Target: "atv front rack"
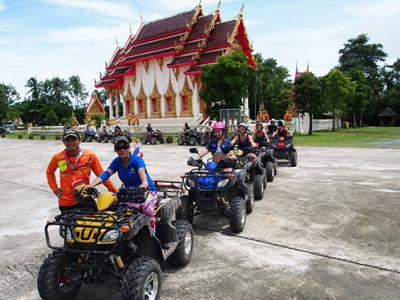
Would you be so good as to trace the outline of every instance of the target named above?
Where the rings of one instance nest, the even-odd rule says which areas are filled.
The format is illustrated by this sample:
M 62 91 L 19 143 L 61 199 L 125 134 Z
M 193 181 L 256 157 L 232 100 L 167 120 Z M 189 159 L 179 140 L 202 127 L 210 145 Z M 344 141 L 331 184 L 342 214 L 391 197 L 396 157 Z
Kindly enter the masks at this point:
M 220 181 L 228 178 L 228 176 L 234 174 L 234 172 L 232 171 L 228 171 L 216 170 L 210 171 L 206 169 L 194 169 L 189 172 L 185 173 L 185 174 L 182 178 L 182 183 L 184 186 L 186 190 L 192 189 L 192 188 L 200 190 L 209 191 L 216 191 L 217 189 L 218 184 Z M 198 179 L 201 178 L 211 178 L 209 177 L 213 177 L 215 178 L 215 182 L 208 188 L 200 188 L 198 184 Z M 189 185 L 189 189 L 185 179 L 193 180 L 195 185 L 194 187 L 193 187 Z
M 156 188 L 159 196 L 161 196 L 165 198 L 172 198 L 176 197 L 184 191 L 184 187 L 182 182 L 176 181 L 155 180 L 154 181 Z
M 113 213 L 92 211 L 71 210 L 55 217 L 56 221 L 51 221 L 46 224 L 45 231 L 46 242 L 48 247 L 55 250 L 66 250 L 79 253 L 92 254 L 94 253 L 103 254 L 111 253 L 115 248 L 122 236 L 121 233 L 116 240 L 111 243 L 98 244 L 100 238 L 107 232 L 111 230 L 116 230 L 120 231 L 120 225 L 128 222 L 127 217 L 120 218 L 121 216 L 117 212 Z M 64 246 L 56 246 L 52 245 L 49 233 L 49 228 L 59 226 L 60 235 L 64 241 Z M 76 242 L 76 233 L 75 228 L 81 228 L 81 235 L 86 237 L 87 241 L 83 242 Z

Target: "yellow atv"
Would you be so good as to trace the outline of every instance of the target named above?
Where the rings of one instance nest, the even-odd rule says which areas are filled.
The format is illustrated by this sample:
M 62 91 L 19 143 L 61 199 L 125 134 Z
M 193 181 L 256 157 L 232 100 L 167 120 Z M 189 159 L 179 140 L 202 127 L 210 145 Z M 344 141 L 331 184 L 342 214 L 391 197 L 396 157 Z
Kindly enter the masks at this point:
M 39 294 L 43 299 L 55 300 L 72 299 L 76 296 L 82 284 L 90 284 L 101 285 L 115 289 L 120 295 L 119 299 L 159 299 L 162 281 L 160 263 L 167 261 L 172 265 L 177 267 L 187 265 L 191 259 L 193 248 L 193 231 L 189 222 L 184 220 L 177 220 L 175 214 L 181 204 L 179 195 L 182 190 L 181 184 L 176 182 L 158 182 L 159 199 L 157 204 L 156 227 L 156 236 L 151 234 L 148 217 L 133 207 L 132 203 L 139 203 L 145 201 L 145 195 L 142 190 L 135 188 L 131 189 L 121 188 L 117 195 L 106 193 L 99 195 L 96 189 L 87 189 L 78 196 L 77 200 L 81 203 L 91 203 L 97 199 L 97 209 L 92 208 L 71 210 L 56 216 L 55 220 L 47 223 L 45 227 L 46 244 L 54 251 L 44 261 L 40 269 L 37 282 Z M 61 238 L 60 245 L 54 245 L 53 241 L 56 237 L 58 232 L 50 229 L 58 229 Z

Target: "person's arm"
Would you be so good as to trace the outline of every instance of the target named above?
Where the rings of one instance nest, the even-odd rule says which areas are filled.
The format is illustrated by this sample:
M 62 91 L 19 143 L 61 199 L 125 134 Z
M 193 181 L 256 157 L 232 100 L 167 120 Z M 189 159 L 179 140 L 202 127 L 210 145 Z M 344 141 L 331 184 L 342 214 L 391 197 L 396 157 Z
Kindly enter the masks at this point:
M 249 141 L 252 148 L 255 148 L 256 146 L 255 142 L 254 142 L 253 138 L 249 133 L 248 135 L 248 141 Z
M 205 155 L 209 153 L 209 149 L 207 148 L 203 148 L 205 149 L 201 149 L 198 154 L 198 155 L 200 159 L 205 156 Z
M 147 179 L 146 171 L 144 167 L 142 167 L 138 169 L 138 174 L 141 181 L 141 185 L 139 187 L 143 188 L 143 189 L 147 190 L 149 186 Z
M 63 193 L 62 189 L 57 186 L 56 178 L 55 176 L 55 172 L 58 167 L 58 161 L 56 157 L 57 156 L 53 156 L 47 167 L 46 172 L 47 181 L 50 188 L 57 197 L 61 197 Z
M 275 137 L 278 133 L 278 129 L 276 129 L 276 130 L 273 134 L 272 136 Z
M 236 135 L 230 142 L 233 147 L 237 142 L 238 136 L 239 135 Z
M 266 131 L 264 130 L 263 132 L 265 140 L 269 143 L 270 141 L 269 137 Z
M 95 175 L 99 177 L 96 179 L 100 179 L 104 186 L 106 186 L 109 191 L 114 193 L 118 192 L 118 190 L 114 185 L 108 178 L 113 174 L 108 171 L 109 170 L 115 172 L 115 160 L 111 163 L 110 167 L 104 172 L 102 167 L 96 155 L 93 155 L 93 158 L 91 164 L 91 168 L 95 174 Z

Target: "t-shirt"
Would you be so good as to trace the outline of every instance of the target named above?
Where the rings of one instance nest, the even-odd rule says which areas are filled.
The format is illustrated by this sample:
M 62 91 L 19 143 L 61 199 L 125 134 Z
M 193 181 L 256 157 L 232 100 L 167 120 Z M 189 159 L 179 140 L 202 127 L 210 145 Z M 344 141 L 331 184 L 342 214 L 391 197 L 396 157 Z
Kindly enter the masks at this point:
M 222 145 L 218 146 L 218 142 L 215 138 L 208 143 L 207 148 L 211 153 L 220 152 L 225 153 L 223 154 L 228 154 L 228 153 L 232 148 L 230 141 L 228 139 L 224 139 L 221 144 Z
M 104 171 L 96 155 L 92 151 L 86 150 L 81 150 L 81 153 L 75 157 L 69 157 L 65 150 L 54 155 L 47 167 L 46 174 L 49 186 L 53 192 L 58 188 L 55 173 L 56 169 L 59 169 L 60 175 L 60 187 L 64 193 L 59 199 L 59 205 L 64 206 L 71 206 L 77 204 L 74 193 L 74 188 L 81 184 L 89 184 L 90 176 L 92 169 L 96 176 L 98 176 Z M 106 180 L 103 184 L 112 192 L 118 191 L 110 180 Z
M 151 191 L 156 191 L 156 188 L 151 178 L 147 172 L 144 160 L 140 157 L 136 155 L 131 154 L 129 162 L 126 168 L 125 166 L 124 168 L 121 157 L 117 157 L 113 160 L 108 168 L 114 172 L 117 172 L 120 179 L 123 183 L 126 188 L 133 187 L 139 187 L 142 183 L 139 176 L 138 171 L 141 167 L 145 169 L 147 179 L 149 187 Z

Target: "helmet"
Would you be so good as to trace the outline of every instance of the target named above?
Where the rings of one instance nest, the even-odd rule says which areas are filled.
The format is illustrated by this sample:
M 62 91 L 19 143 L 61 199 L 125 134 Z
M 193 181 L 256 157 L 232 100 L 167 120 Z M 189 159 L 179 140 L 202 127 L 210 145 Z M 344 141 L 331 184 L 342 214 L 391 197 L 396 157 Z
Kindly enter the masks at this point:
M 284 122 L 281 120 L 280 120 L 277 122 L 279 126 L 283 126 Z
M 226 125 L 222 122 L 217 122 L 213 125 L 212 129 L 214 130 L 216 129 L 220 129 L 224 130 L 226 129 Z
M 271 119 L 270 122 L 270 123 L 275 122 L 277 121 L 275 119 Z
M 239 128 L 240 127 L 244 127 L 247 131 L 247 127 L 246 124 L 242 123 L 239 123 L 237 126 L 238 130 Z
M 262 130 L 264 127 L 262 123 L 261 122 L 257 122 L 255 126 L 256 129 L 258 125 L 259 126 L 260 124 Z

